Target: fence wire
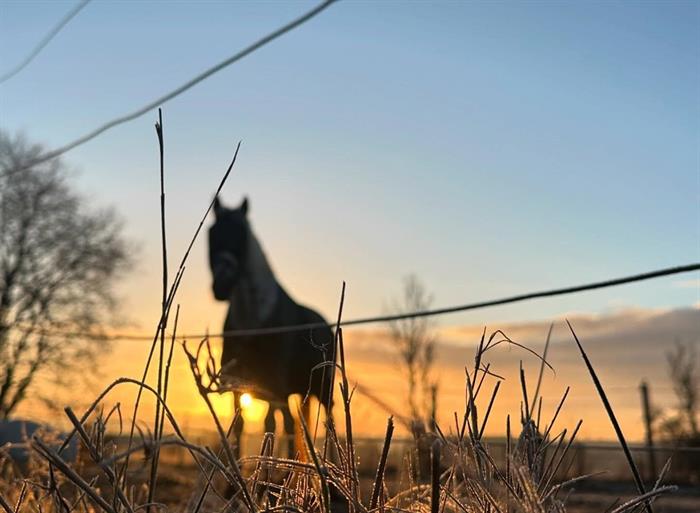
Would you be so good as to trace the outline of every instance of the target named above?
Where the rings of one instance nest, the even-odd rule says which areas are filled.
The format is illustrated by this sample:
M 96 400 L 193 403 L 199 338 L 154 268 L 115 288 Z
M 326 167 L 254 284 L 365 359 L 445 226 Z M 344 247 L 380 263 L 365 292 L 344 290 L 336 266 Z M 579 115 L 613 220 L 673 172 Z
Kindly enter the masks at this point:
M 462 312 L 542 298 L 570 294 L 599 289 L 606 288 L 668 276 L 691 272 L 700 271 L 700 262 L 691 264 L 661 269 L 633 275 L 580 285 L 521 294 L 497 299 L 433 309 L 396 314 L 367 317 L 341 321 L 338 325 L 342 327 L 391 322 L 414 318 L 428 317 Z M 336 323 L 319 323 L 277 326 L 254 329 L 232 330 L 215 333 L 200 333 L 178 334 L 177 339 L 228 338 L 262 336 L 274 334 L 309 331 L 315 329 L 327 327 L 335 327 Z M 50 330 L 33 330 L 36 334 L 45 335 L 50 335 L 100 338 L 108 340 L 118 340 L 153 341 L 153 335 L 139 334 L 98 334 L 89 332 Z

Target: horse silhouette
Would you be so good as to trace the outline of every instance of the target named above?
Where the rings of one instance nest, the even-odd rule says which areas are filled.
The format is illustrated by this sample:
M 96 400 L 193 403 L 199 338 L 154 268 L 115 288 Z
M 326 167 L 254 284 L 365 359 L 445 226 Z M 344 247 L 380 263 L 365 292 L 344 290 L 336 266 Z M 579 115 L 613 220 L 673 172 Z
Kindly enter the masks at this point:
M 330 418 L 332 395 L 332 369 L 320 365 L 334 360 L 331 328 L 326 326 L 318 328 L 274 334 L 224 336 L 221 364 L 222 373 L 233 389 L 236 409 L 240 408 L 241 395 L 247 392 L 270 403 L 265 422 L 265 430 L 273 433 L 275 429 L 274 411 L 280 410 L 284 417 L 284 432 L 291 436 L 294 431 L 294 421 L 288 406 L 288 397 L 292 394 L 315 396 L 324 407 Z M 326 322 L 320 314 L 295 302 L 278 282 L 248 220 L 249 203 L 246 197 L 238 208 L 226 208 L 216 197 L 214 205 L 215 223 L 209 228 L 209 262 L 213 277 L 213 291 L 216 299 L 230 302 L 224 325 L 224 331 L 258 329 Z M 240 436 L 243 430 L 243 420 L 240 416 L 233 429 L 240 448 Z M 290 453 L 294 446 L 290 437 Z

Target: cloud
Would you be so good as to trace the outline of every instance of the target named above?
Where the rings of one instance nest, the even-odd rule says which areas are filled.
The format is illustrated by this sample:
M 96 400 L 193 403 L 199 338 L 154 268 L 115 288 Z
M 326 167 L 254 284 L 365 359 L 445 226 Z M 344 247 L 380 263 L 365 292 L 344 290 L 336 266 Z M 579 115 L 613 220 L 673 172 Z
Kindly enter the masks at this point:
M 700 278 L 695 279 L 691 279 L 672 282 L 672 286 L 676 288 L 688 288 L 693 289 L 700 290 Z
M 643 439 L 638 385 L 645 378 L 651 385 L 652 402 L 657 407 L 670 408 L 676 403 L 669 382 L 665 354 L 676 340 L 700 344 L 700 308 L 668 310 L 629 308 L 604 315 L 573 313 L 567 315 L 596 369 L 616 411 L 626 436 L 635 442 Z M 406 414 L 406 382 L 396 350 L 386 329 L 379 326 L 371 329 L 347 328 L 344 332 L 347 366 L 350 381 L 361 385 L 354 395 L 352 406 L 357 435 L 383 435 L 387 416 L 392 413 L 370 399 L 361 389 L 369 389 L 396 413 Z M 573 427 L 580 418 L 584 419 L 582 437 L 588 439 L 613 439 L 614 435 L 569 331 L 561 317 L 554 320 L 551 347 L 547 358 L 556 372 L 546 372 L 542 386 L 544 404 L 541 415 L 547 420 L 568 385 L 571 391 L 557 423 L 562 427 Z M 439 327 L 434 377 L 439 381 L 438 405 L 440 422 L 447 433 L 454 424 L 453 412 L 464 414 L 465 367 L 470 368 L 474 365 L 474 351 L 484 329 L 483 325 Z M 503 433 L 506 415 L 510 414 L 513 421 L 519 417 L 520 401 L 519 366 L 521 360 L 527 374 L 528 385 L 533 387 L 539 367 L 539 360 L 528 352 L 504 344 L 485 354 L 492 370 L 505 378 L 500 388 L 487 431 L 490 435 Z M 171 405 L 177 417 L 186 419 L 190 428 L 211 426 L 204 403 L 198 396 L 184 355 L 177 350 L 173 363 L 171 381 Z M 102 370 L 105 382 L 94 390 L 66 398 L 66 403 L 82 409 L 76 402 L 92 396 L 118 376 L 140 374 L 148 348 L 130 341 L 117 345 Z M 494 323 L 487 325 L 487 335 L 499 328 L 514 340 L 538 352 L 542 351 L 551 319 L 525 323 Z M 108 403 L 121 402 L 123 408 L 129 408 L 134 396 L 132 388 L 122 387 L 109 394 Z M 44 410 L 32 411 L 29 405 L 19 414 L 40 419 Z M 484 381 L 484 395 L 489 397 L 495 384 L 494 379 Z M 151 415 L 153 404 L 146 400 L 143 416 Z M 342 419 L 342 408 L 339 401 L 336 415 Z M 400 428 L 400 437 L 408 433 Z
M 640 440 L 643 436 L 639 406 L 638 387 L 642 379 L 651 383 L 652 397 L 657 406 L 671 407 L 675 400 L 671 391 L 665 354 L 676 340 L 700 345 L 700 310 L 693 308 L 666 310 L 633 308 L 604 315 L 575 314 L 568 317 L 594 365 L 630 439 Z M 551 407 L 568 385 L 572 388 L 566 411 L 562 419 L 574 422 L 580 418 L 585 420 L 584 437 L 610 440 L 614 436 L 570 332 L 563 319 L 555 319 L 548 359 L 555 372 L 546 372 L 543 384 L 545 405 Z M 399 411 L 405 403 L 405 382 L 390 338 L 385 330 L 357 330 L 346 332 L 345 342 L 351 379 L 373 390 Z M 444 421 L 455 411 L 462 412 L 464 401 L 464 369 L 473 365 L 474 350 L 483 332 L 483 325 L 440 328 L 435 365 L 440 384 L 440 407 Z M 505 418 L 505 414 L 518 415 L 520 398 L 518 371 L 521 360 L 525 368 L 529 382 L 533 382 L 539 369 L 539 360 L 526 351 L 503 344 L 485 355 L 494 372 L 505 377 L 494 412 L 494 419 Z M 500 328 L 512 339 L 538 352 L 542 351 L 551 320 L 537 322 L 493 324 L 488 326 L 487 335 Z M 384 413 L 368 406 L 359 393 L 356 403 L 363 411 L 368 425 L 383 426 Z M 496 432 L 503 426 L 496 422 Z

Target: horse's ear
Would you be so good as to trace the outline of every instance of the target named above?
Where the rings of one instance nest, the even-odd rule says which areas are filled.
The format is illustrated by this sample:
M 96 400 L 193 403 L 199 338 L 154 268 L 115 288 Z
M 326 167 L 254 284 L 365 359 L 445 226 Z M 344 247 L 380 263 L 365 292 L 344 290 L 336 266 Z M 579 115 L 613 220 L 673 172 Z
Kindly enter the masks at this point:
M 244 215 L 247 215 L 249 208 L 249 204 L 247 196 L 245 196 L 241 204 L 240 208 Z
M 216 218 L 219 218 L 221 213 L 222 213 L 223 207 L 219 199 L 218 194 L 214 199 L 213 207 L 214 213 Z

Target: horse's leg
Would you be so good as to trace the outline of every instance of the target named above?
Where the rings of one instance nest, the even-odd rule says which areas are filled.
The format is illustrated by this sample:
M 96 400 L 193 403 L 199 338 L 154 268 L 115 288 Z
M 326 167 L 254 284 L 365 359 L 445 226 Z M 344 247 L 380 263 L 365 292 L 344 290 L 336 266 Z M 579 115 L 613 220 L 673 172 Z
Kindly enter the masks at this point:
M 260 467 L 260 473 L 257 478 L 257 483 L 254 488 L 257 492 L 256 500 L 259 504 L 263 504 L 263 500 L 268 501 L 269 506 L 273 507 L 277 504 L 274 494 L 270 494 L 268 484 L 272 477 L 271 464 L 267 463 L 262 463 Z M 264 421 L 265 436 L 263 444 L 264 451 L 261 456 L 267 456 L 274 457 L 274 438 L 276 429 L 275 412 L 277 408 L 274 403 L 270 400 L 268 409 Z M 272 437 L 268 440 L 268 436 Z M 267 441 L 270 445 L 266 445 Z
M 234 453 L 234 457 L 238 459 L 241 457 L 242 436 L 244 428 L 244 420 L 241 412 L 242 412 L 240 401 L 241 393 L 237 392 L 234 392 L 234 420 L 233 431 L 235 438 Z
M 276 429 L 276 423 L 274 415 L 277 408 L 275 406 L 271 401 L 264 421 L 264 426 L 265 432 L 274 434 Z
M 244 420 L 241 414 L 240 396 L 240 392 L 233 392 L 233 421 L 232 432 L 235 439 L 231 445 L 234 458 L 238 460 L 241 456 L 241 441 L 244 425 Z M 229 484 L 225 497 L 232 497 L 240 492 L 240 487 L 236 484 Z
M 284 431 L 286 436 L 288 440 L 288 458 L 294 458 L 295 454 L 295 430 L 294 419 L 288 406 L 285 405 L 280 408 L 283 414 L 284 426 Z

